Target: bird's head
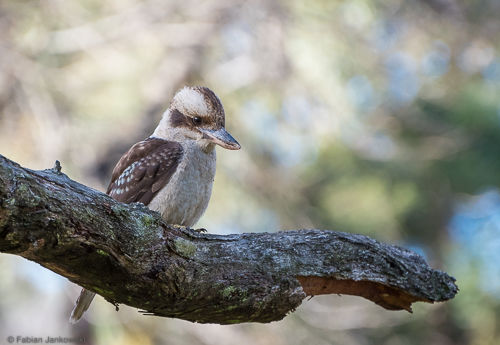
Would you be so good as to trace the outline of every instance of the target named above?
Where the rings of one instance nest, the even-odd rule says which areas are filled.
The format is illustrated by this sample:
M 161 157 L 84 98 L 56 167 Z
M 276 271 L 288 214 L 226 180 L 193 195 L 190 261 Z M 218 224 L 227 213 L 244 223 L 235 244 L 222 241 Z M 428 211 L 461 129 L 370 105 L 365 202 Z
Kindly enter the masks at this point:
M 153 135 L 161 138 L 182 140 L 185 139 L 197 140 L 202 147 L 214 146 L 210 144 L 217 144 L 224 148 L 232 150 L 236 150 L 240 149 L 240 144 L 225 130 L 225 115 L 223 107 L 219 99 L 208 87 L 196 87 L 185 87 L 177 92 Z

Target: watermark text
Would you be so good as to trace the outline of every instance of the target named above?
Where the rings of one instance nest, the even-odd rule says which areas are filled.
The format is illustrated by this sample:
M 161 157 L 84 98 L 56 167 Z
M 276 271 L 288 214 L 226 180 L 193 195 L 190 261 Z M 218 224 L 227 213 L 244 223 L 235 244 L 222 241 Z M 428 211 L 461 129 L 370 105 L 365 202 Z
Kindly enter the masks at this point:
M 85 337 L 74 337 L 52 336 L 47 336 L 43 337 L 35 336 L 22 336 L 18 335 L 14 336 L 10 335 L 6 339 L 9 344 L 33 344 L 37 343 L 54 344 L 66 344 L 85 343 Z

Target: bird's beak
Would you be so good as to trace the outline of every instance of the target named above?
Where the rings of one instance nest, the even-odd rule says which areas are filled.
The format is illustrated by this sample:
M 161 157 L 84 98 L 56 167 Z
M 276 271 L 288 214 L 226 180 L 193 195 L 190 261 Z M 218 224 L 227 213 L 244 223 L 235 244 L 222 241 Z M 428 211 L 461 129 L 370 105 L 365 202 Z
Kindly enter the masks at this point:
M 209 140 L 214 143 L 219 145 L 224 148 L 232 150 L 239 150 L 241 147 L 239 143 L 223 128 L 217 129 L 218 130 L 204 129 L 200 128 L 199 130 L 204 134 L 204 138 Z

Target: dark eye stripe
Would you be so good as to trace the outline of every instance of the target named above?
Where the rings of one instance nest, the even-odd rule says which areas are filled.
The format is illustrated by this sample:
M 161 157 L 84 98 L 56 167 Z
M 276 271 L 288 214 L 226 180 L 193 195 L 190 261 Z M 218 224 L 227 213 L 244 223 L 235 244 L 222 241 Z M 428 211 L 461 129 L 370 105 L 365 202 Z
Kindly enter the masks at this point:
M 177 109 L 173 109 L 171 114 L 170 117 L 170 123 L 171 127 L 189 126 L 189 119 Z

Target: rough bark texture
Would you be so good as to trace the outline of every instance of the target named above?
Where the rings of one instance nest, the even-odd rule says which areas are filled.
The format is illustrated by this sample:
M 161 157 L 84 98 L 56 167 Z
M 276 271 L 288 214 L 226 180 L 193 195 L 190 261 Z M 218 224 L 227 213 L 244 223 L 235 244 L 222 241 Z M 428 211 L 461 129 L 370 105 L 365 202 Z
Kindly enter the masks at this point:
M 411 303 L 417 301 L 433 302 L 452 299 L 458 290 L 453 278 L 442 272 L 430 268 L 419 255 L 402 248 L 381 243 L 365 236 L 325 230 L 299 230 L 271 233 L 255 233 L 223 236 L 197 233 L 191 230 L 169 226 L 163 222 L 158 214 L 149 210 L 142 204 L 127 205 L 116 201 L 104 194 L 71 180 L 57 168 L 40 171 L 32 171 L 0 156 L 0 251 L 21 256 L 38 263 L 80 285 L 99 294 L 112 303 L 123 303 L 140 309 L 145 313 L 206 323 L 268 322 L 281 319 L 296 308 L 306 296 L 333 293 L 358 295 L 371 300 L 385 308 L 411 310 Z

